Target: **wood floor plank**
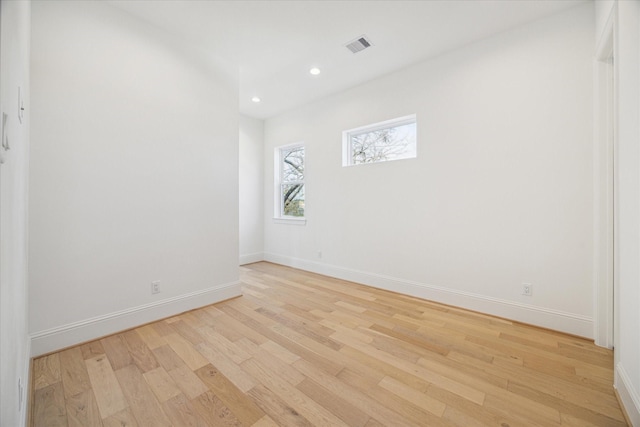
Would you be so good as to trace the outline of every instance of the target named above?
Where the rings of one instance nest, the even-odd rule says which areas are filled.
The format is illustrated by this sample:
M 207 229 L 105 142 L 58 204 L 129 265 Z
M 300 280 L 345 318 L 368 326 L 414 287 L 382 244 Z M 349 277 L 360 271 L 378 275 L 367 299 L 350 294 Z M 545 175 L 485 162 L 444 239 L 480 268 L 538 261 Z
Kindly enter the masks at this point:
M 197 311 L 198 310 L 190 312 L 182 313 L 180 316 L 180 320 L 188 326 L 193 330 L 196 330 L 201 327 L 209 325 L 201 317 L 196 315 Z
M 359 370 L 355 370 L 347 367 L 340 372 L 336 377 L 340 380 L 348 384 L 355 385 L 358 389 L 362 391 L 371 389 L 379 385 L 380 381 L 386 376 L 382 373 L 377 377 L 373 377 L 367 374 L 368 373 L 363 373 Z M 424 384 L 423 390 L 426 390 L 428 388 L 428 384 Z
M 234 363 L 239 364 L 250 358 L 250 355 L 245 352 L 234 343 L 229 340 L 225 337 L 218 333 L 212 328 L 207 326 L 200 329 L 201 336 L 214 347 L 225 353 Z
M 242 392 L 246 392 L 255 386 L 255 382 L 236 364 L 219 349 L 206 342 L 197 345 L 198 351 L 205 356 L 205 357 L 211 364 L 215 364 L 215 368 L 220 371 L 239 388 Z
M 323 341 L 334 331 L 316 321 L 314 322 L 309 322 L 309 319 L 287 311 L 283 308 L 276 313 L 272 313 L 270 316 L 266 314 L 269 310 L 265 309 L 257 311 L 268 316 L 282 325 L 287 326 L 295 330 L 304 331 L 309 337 L 318 341 Z M 328 343 L 329 346 L 332 343 Z
M 136 330 L 131 330 L 122 334 L 128 351 L 133 361 L 143 373 L 157 368 L 159 365 L 152 352 L 140 335 Z
M 501 376 L 493 375 L 486 367 L 488 366 L 497 367 L 502 365 L 495 363 L 495 359 L 491 360 L 487 363 L 474 355 L 462 354 L 452 350 L 446 357 L 430 357 L 429 359 L 446 366 L 449 369 L 454 369 L 465 372 L 464 374 L 478 379 L 490 384 L 506 389 L 508 385 L 508 379 Z M 418 361 L 422 366 L 429 365 L 423 361 L 427 358 L 422 361 Z
M 405 345 L 397 340 L 377 333 L 372 333 L 373 338 L 369 345 L 377 349 L 385 352 L 402 359 L 410 363 L 416 363 L 421 357 L 422 353 L 421 349 Z
M 184 362 L 188 366 L 193 370 L 201 368 L 209 363 L 192 345 L 192 344 L 177 333 L 171 333 L 164 337 L 170 347 Z
M 138 424 L 130 409 L 126 409 L 114 414 L 103 420 L 103 427 L 138 427 Z
M 331 307 L 331 309 L 326 311 L 321 310 L 317 308 L 311 311 L 313 314 L 326 319 L 330 319 L 335 322 L 342 324 L 347 327 L 354 328 L 359 326 L 364 327 L 371 327 L 376 323 L 370 319 L 366 319 L 360 316 L 347 312 L 340 311 L 335 309 L 335 307 Z
M 361 314 L 368 310 L 367 309 L 367 308 L 352 304 L 343 301 L 339 301 L 334 304 L 342 308 L 344 308 L 350 311 Z
M 177 333 L 190 342 L 194 345 L 196 345 L 204 341 L 203 337 L 197 330 L 193 328 L 182 320 L 184 314 L 179 320 L 170 324 L 171 327 L 175 329 Z
M 513 417 L 515 425 L 532 425 L 539 426 L 560 425 L 561 420 L 559 411 L 545 406 L 536 402 L 534 405 L 517 398 L 511 399 L 506 396 L 496 396 L 491 394 L 486 397 L 483 407 L 493 413 L 506 417 Z
M 245 296 L 214 304 L 33 360 L 31 413 L 32 427 L 55 426 L 154 427 L 170 426 L 350 426 L 509 427 L 524 426 L 625 427 L 626 422 L 613 389 L 613 352 L 580 338 L 511 321 L 269 263 L 262 262 L 239 268 Z
M 243 298 L 240 300 L 236 300 L 220 306 L 220 310 L 254 330 L 262 334 L 264 328 L 269 328 L 278 323 L 260 314 L 256 310 L 260 308 L 259 306 L 255 308 L 251 307 L 255 304 L 250 303 L 250 299 Z M 243 337 L 239 336 L 234 339 L 230 339 L 232 342 Z
M 134 364 L 130 364 L 114 372 L 120 384 L 128 402 L 132 412 L 140 426 L 169 427 L 173 427 L 143 376 L 138 367 Z
M 574 367 L 576 375 L 594 380 L 600 382 L 601 384 L 608 385 L 612 383 L 613 377 L 613 370 L 609 367 L 583 366 Z
M 600 423 L 592 423 L 584 419 L 584 417 L 575 417 L 569 414 L 561 413 L 561 425 L 569 427 L 592 427 L 604 425 Z
M 329 357 L 325 357 L 317 353 L 306 345 L 302 345 L 297 338 L 301 337 L 293 331 L 274 323 L 268 318 L 238 305 L 233 305 L 241 308 L 242 312 L 234 309 L 229 310 L 226 306 L 222 308 L 228 313 L 255 330 L 296 356 L 312 360 L 324 369 L 334 374 L 341 370 L 343 366 L 335 362 Z M 319 345 L 316 349 L 319 349 L 323 346 Z M 321 350 L 330 350 L 324 348 Z
M 168 371 L 168 373 L 178 387 L 189 399 L 193 399 L 200 395 L 208 390 L 207 386 L 185 365 L 184 366 Z
M 166 344 L 166 342 L 158 332 L 154 329 L 152 325 L 146 325 L 139 328 L 135 329 L 136 331 L 145 342 L 150 349 L 152 350 Z
M 37 390 L 51 385 L 61 381 L 61 375 L 59 353 L 54 353 L 49 355 L 39 358 L 34 361 L 33 374 L 33 378 L 34 389 Z
M 311 379 L 307 378 L 295 386 L 296 388 L 324 407 L 328 409 L 349 426 L 356 426 L 363 427 L 368 421 L 370 417 L 368 414 L 351 404 L 339 396 L 325 388 Z
M 369 353 L 379 360 L 389 365 L 394 366 L 410 374 L 418 377 L 424 380 L 456 393 L 475 403 L 482 404 L 486 394 L 481 391 L 460 382 L 447 377 L 438 373 L 403 360 L 380 350 L 361 344 L 356 341 L 352 341 L 349 345 L 362 352 Z
M 325 289 L 330 292 L 338 292 L 343 295 L 349 295 L 361 300 L 372 302 L 377 300 L 375 293 L 368 291 L 362 290 L 357 287 L 350 287 L 351 282 L 342 282 L 342 286 L 336 286 L 334 279 L 327 280 L 321 276 L 317 276 L 305 281 L 305 283 L 315 287 Z
M 420 407 L 430 412 L 439 417 L 442 416 L 446 408 L 445 404 L 429 396 L 425 393 L 414 389 L 395 379 L 387 376 L 380 381 L 379 385 L 383 388 L 393 393 L 399 397 Z
M 279 324 L 274 326 L 270 329 L 290 342 L 304 349 L 304 357 L 309 358 L 317 358 L 318 365 L 324 365 L 323 369 L 332 374 L 339 372 L 344 366 L 339 361 L 335 359 L 336 351 L 342 346 L 338 344 L 330 345 L 326 345 L 285 326 Z M 328 339 L 324 344 L 328 344 Z M 278 342 L 282 345 L 283 341 Z
M 152 325 L 153 329 L 162 337 L 176 332 L 175 329 L 171 328 L 169 324 L 165 321 L 161 321 L 157 322 L 154 322 Z
M 184 360 L 179 357 L 168 344 L 157 347 L 153 350 L 152 350 L 156 359 L 165 370 L 169 371 L 185 366 L 187 366 Z
M 569 358 L 570 359 L 575 359 L 583 361 L 589 364 L 609 368 L 613 362 L 613 358 L 611 354 L 607 355 L 603 355 L 602 353 L 595 351 L 589 347 L 589 349 L 583 347 L 579 347 L 561 342 L 558 345 L 558 354 Z
M 558 398 L 541 390 L 514 381 L 509 383 L 509 390 L 518 395 L 523 397 L 535 399 L 536 402 L 541 402 L 563 414 L 583 420 L 585 422 L 615 427 L 627 425 L 624 416 L 619 408 L 603 404 L 598 401 L 591 401 L 592 405 L 575 403 L 575 399 Z
M 353 339 L 356 339 L 365 343 L 372 343 L 373 338 L 370 334 L 364 333 L 367 329 L 358 327 L 359 326 L 349 327 L 345 326 L 342 322 L 335 322 L 329 318 L 322 318 L 318 321 L 321 325 L 325 326 L 331 330 L 329 337 L 334 334 L 338 333 L 344 335 L 349 336 Z
M 263 385 L 269 389 L 281 399 L 289 403 L 296 412 L 301 414 L 314 425 L 339 426 L 346 426 L 347 424 L 328 410 L 324 408 L 303 393 L 287 382 L 279 377 L 254 359 L 250 359 L 242 363 L 242 368 L 259 381 Z
M 191 401 L 193 406 L 208 426 L 232 426 L 237 427 L 245 425 L 235 415 L 212 391 L 207 391 Z
M 265 416 L 252 425 L 252 427 L 281 427 L 281 425 L 277 424 L 272 418 L 267 415 L 265 415 Z
M 224 337 L 230 341 L 234 342 L 245 337 L 250 337 L 259 341 L 265 338 L 261 337 L 249 328 L 243 327 L 239 327 L 238 323 L 233 320 L 225 313 L 221 311 L 219 316 L 215 318 L 214 322 L 207 325 Z
M 74 347 L 59 353 L 60 369 L 62 382 L 64 387 L 64 391 L 66 399 L 70 397 L 91 389 L 91 385 L 84 361 L 81 349 L 78 347 Z
M 42 387 L 35 391 L 34 400 L 34 405 L 33 422 L 34 426 L 66 427 L 68 425 L 65 401 L 63 387 L 61 382 L 56 382 L 45 387 Z
M 134 362 L 129 352 L 123 334 L 117 334 L 105 338 L 100 341 L 104 349 L 110 363 L 114 371 L 122 368 Z
M 249 339 L 259 345 L 269 341 L 268 339 L 254 330 L 241 323 L 239 323 L 234 319 L 222 311 L 222 315 L 216 318 L 216 323 L 214 329 L 221 335 L 228 339 L 229 341 L 234 342 L 240 339 Z
M 97 340 L 81 345 L 80 347 L 84 360 L 88 359 L 105 354 L 104 348 L 99 340 Z
M 406 420 L 406 423 L 417 426 L 442 427 L 452 427 L 446 421 L 394 394 L 389 392 L 377 384 L 372 384 L 369 378 L 351 370 L 346 369 L 339 374 L 338 378 L 346 384 L 358 390 L 373 399 L 376 403 L 382 407 L 395 412 Z M 388 421 L 384 421 L 384 414 L 373 416 L 367 424 L 371 424 L 372 419 L 383 425 L 389 425 Z
M 207 423 L 199 414 L 188 399 L 182 394 L 180 394 L 162 403 L 163 409 L 174 426 L 189 427 L 207 427 Z
M 316 314 L 311 313 L 311 309 L 307 308 L 302 308 L 297 305 L 289 304 L 284 304 L 282 307 L 284 313 L 289 313 L 296 316 L 297 318 L 304 319 L 313 323 L 310 324 L 317 324 L 321 319 L 321 317 L 314 315 Z
M 445 366 L 432 363 L 427 363 L 422 359 L 418 362 L 427 369 L 438 370 L 449 377 L 460 382 L 469 384 L 477 389 L 482 389 L 485 394 L 485 399 L 482 405 L 486 407 L 494 407 L 496 402 L 508 402 L 508 410 L 499 413 L 505 414 L 516 413 L 543 423 L 558 422 L 559 418 L 559 410 L 549 406 L 543 400 L 530 400 L 509 390 L 496 385 L 489 381 L 485 381 L 482 377 L 475 378 L 464 373 Z M 443 386 L 443 384 L 435 384 L 434 387 L 440 387 L 453 393 L 460 394 L 454 390 Z M 486 403 L 486 399 L 490 399 L 490 403 Z M 535 413 L 536 417 L 531 416 Z
M 162 403 L 183 393 L 181 391 L 175 382 L 163 368 L 161 367 L 143 373 L 143 376 L 160 403 Z
M 296 354 L 291 352 L 277 343 L 269 340 L 259 346 L 267 351 L 277 357 L 284 362 L 289 364 L 295 362 L 301 358 Z
M 286 381 L 295 386 L 304 380 L 305 376 L 295 369 L 292 369 L 291 365 L 283 361 L 276 356 L 266 350 L 262 347 L 258 347 L 257 351 L 253 355 L 254 358 L 265 366 L 269 366 L 272 371 Z
M 69 427 L 102 427 L 103 425 L 98 406 L 92 390 L 88 390 L 66 398 L 66 409 Z
M 498 378 L 486 373 L 481 369 L 477 369 L 473 367 L 464 367 L 456 366 L 446 358 L 419 358 L 417 365 L 431 372 L 437 372 L 449 379 L 472 388 L 486 394 L 496 392 L 502 394 L 507 387 L 508 381 L 498 377 Z M 445 388 L 442 384 L 436 384 Z
M 595 385 L 587 378 L 583 378 L 567 373 L 566 369 L 551 369 L 547 366 L 542 366 L 537 369 L 533 366 L 504 365 L 498 366 L 491 364 L 484 364 L 475 360 L 474 366 L 481 369 L 496 378 L 502 378 L 509 381 L 509 386 L 512 390 L 515 385 L 526 384 L 527 387 L 549 395 L 553 395 L 560 399 L 565 400 L 589 410 L 598 407 L 599 411 L 620 420 L 622 416 L 617 401 L 611 389 L 607 390 L 599 385 Z M 580 393 L 575 393 L 577 387 L 583 388 L 586 384 L 591 386 Z M 549 360 L 549 364 L 553 367 L 553 363 Z
M 575 383 L 566 380 L 560 376 L 554 379 L 553 384 L 548 383 L 553 377 L 544 372 L 533 375 L 531 371 L 527 371 L 524 375 L 517 379 L 510 380 L 510 386 L 516 384 L 525 385 L 546 394 L 559 397 L 563 400 L 574 404 L 584 408 L 595 409 L 599 412 L 609 416 L 623 420 L 623 418 L 616 399 L 614 393 L 606 393 L 594 388 L 584 390 L 578 394 L 575 393 Z
M 194 372 L 210 389 L 234 414 L 243 424 L 250 425 L 262 418 L 265 414 L 252 400 L 212 365 L 207 365 Z
M 481 346 L 489 351 L 495 351 L 511 357 L 516 357 L 525 361 L 530 358 L 546 358 L 550 360 L 562 362 L 572 361 L 575 366 L 593 366 L 593 365 L 578 358 L 571 359 L 567 357 L 554 352 L 533 347 L 529 347 L 525 344 L 517 342 L 508 341 L 498 338 L 492 338 L 484 336 L 468 335 L 465 339 L 468 341 Z
M 87 370 L 92 387 L 101 416 L 104 419 L 128 407 L 128 404 L 123 394 L 122 390 L 106 355 L 102 355 L 89 359 L 85 360 Z
M 386 427 L 385 425 L 372 418 L 371 417 L 365 426 L 366 427 Z
M 378 312 L 374 310 L 367 310 L 362 313 L 349 312 L 348 314 L 346 310 L 341 312 L 345 315 L 357 316 L 369 322 L 373 325 L 377 325 L 385 327 L 392 329 L 398 326 L 402 327 L 409 330 L 416 330 L 419 328 L 416 324 L 405 321 L 392 316 L 391 317 L 383 313 Z
M 408 333 L 404 333 L 395 329 L 386 328 L 378 325 L 373 325 L 370 329 L 384 334 L 390 337 L 396 338 L 397 340 L 405 343 L 409 343 L 413 345 L 421 348 L 427 351 L 430 351 L 442 355 L 447 355 L 451 349 L 431 340 L 422 338 L 415 337 L 415 334 Z
M 247 393 L 265 413 L 281 426 L 289 426 L 310 427 L 314 425 L 289 404 L 262 384 L 258 384 Z
M 474 403 L 446 390 L 433 386 L 435 387 L 428 387 L 425 393 L 429 396 L 437 400 L 446 404 L 446 408 L 442 416 L 443 419 L 455 425 L 466 426 L 517 426 L 518 424 L 514 418 L 498 414 L 493 413 L 483 406 Z
M 309 378 L 322 385 L 338 397 L 344 400 L 365 413 L 367 413 L 378 420 L 384 422 L 388 425 L 399 426 L 406 426 L 411 425 L 407 420 L 394 411 L 380 405 L 368 396 L 355 389 L 317 368 L 304 360 L 299 360 L 292 365 Z

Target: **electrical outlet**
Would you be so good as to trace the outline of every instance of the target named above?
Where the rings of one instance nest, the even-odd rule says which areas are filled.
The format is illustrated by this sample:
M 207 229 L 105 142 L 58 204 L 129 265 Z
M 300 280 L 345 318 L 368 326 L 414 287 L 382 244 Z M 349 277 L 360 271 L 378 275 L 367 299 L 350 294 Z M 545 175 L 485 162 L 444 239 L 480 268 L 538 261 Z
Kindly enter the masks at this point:
M 522 286 L 522 295 L 528 296 L 532 296 L 532 284 L 527 283 L 523 283 Z
M 18 88 L 18 111 L 17 116 L 21 124 L 23 123 L 24 113 L 25 108 L 24 107 L 24 101 L 22 95 L 22 90 L 20 86 Z
M 152 294 L 156 294 L 160 293 L 160 280 L 151 282 L 151 292 Z

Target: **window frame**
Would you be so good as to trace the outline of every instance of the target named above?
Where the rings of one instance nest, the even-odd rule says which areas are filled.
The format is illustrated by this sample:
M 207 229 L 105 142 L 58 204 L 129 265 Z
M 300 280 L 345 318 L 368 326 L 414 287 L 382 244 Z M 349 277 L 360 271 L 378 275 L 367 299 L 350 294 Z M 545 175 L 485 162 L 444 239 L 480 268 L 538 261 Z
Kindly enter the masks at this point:
M 375 123 L 343 131 L 342 136 L 342 146 L 343 150 L 342 167 L 357 166 L 368 164 L 382 163 L 390 161 L 405 160 L 417 158 L 417 114 L 412 114 Z M 416 126 L 415 149 L 415 154 L 414 156 L 397 159 L 380 160 L 368 163 L 353 163 L 353 154 L 352 139 L 357 136 L 368 133 L 413 124 Z
M 303 141 L 275 147 L 274 152 L 274 222 L 279 223 L 288 223 L 302 225 L 306 224 L 306 205 L 304 215 L 299 217 L 290 215 L 285 215 L 284 210 L 284 206 L 283 189 L 285 185 L 290 185 L 301 184 L 306 198 L 306 173 L 303 172 L 303 179 L 300 181 L 285 181 L 283 176 L 284 170 L 284 153 L 300 148 L 304 149 L 304 163 L 306 163 L 306 147 Z

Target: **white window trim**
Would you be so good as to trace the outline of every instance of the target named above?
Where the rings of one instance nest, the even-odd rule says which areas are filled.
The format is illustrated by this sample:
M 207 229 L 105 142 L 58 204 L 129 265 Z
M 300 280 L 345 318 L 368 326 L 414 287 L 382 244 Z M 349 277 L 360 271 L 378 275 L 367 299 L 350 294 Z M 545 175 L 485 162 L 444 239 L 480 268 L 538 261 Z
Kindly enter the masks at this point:
M 283 202 L 281 193 L 282 177 L 282 170 L 281 165 L 283 160 L 282 155 L 283 151 L 290 150 L 294 148 L 301 147 L 305 148 L 305 158 L 306 156 L 306 148 L 304 142 L 298 142 L 294 143 L 275 147 L 274 152 L 274 215 L 273 220 L 275 224 L 281 224 L 306 225 L 306 209 L 304 217 L 298 217 L 283 215 Z M 306 191 L 306 179 L 299 182 L 295 181 L 287 182 L 290 184 L 300 183 L 305 185 L 305 193 Z
M 417 118 L 416 114 L 409 115 L 383 121 L 343 131 L 342 146 L 343 150 L 342 167 L 359 166 L 363 164 L 353 164 L 352 159 L 353 154 L 352 152 L 351 139 L 355 136 L 366 133 L 393 127 L 397 127 L 409 124 L 416 123 L 417 125 Z M 416 148 L 416 158 L 417 156 L 417 146 Z M 399 160 L 407 160 L 405 159 L 396 159 Z M 383 162 L 375 162 L 378 163 L 385 163 Z
M 282 224 L 297 225 L 301 226 L 306 225 L 306 218 L 283 216 L 285 217 L 274 217 L 272 221 L 276 224 Z

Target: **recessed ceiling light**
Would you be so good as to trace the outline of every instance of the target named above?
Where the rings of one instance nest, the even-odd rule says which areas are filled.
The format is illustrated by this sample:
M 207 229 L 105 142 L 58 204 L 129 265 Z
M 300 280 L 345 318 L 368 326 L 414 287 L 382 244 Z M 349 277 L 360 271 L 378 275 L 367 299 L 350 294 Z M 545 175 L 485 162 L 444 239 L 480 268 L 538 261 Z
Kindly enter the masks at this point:
M 309 72 L 311 73 L 309 74 L 315 75 L 319 75 L 321 71 L 320 70 L 320 69 L 316 67 L 312 67 L 314 68 L 311 68 Z
M 251 101 L 255 103 L 260 103 L 261 101 L 261 99 L 259 97 L 255 96 L 251 98 Z

